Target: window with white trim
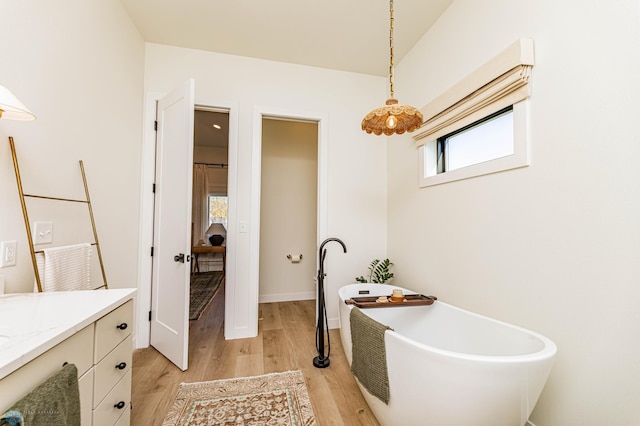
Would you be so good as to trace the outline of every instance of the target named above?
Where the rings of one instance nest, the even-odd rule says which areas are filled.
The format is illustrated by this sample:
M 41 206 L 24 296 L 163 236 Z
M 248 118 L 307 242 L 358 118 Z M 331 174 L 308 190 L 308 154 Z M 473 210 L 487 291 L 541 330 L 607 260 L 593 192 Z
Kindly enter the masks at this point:
M 529 82 L 533 63 L 533 41 L 522 38 L 421 109 L 425 119 L 424 124 L 414 137 L 419 148 L 420 162 L 420 186 L 423 187 L 526 166 L 529 164 L 527 129 L 527 101 L 530 90 Z
M 504 110 L 484 118 L 461 129 L 426 143 L 419 148 L 420 162 L 420 177 L 419 186 L 425 187 L 528 166 L 529 162 L 526 110 L 526 101 L 522 101 Z

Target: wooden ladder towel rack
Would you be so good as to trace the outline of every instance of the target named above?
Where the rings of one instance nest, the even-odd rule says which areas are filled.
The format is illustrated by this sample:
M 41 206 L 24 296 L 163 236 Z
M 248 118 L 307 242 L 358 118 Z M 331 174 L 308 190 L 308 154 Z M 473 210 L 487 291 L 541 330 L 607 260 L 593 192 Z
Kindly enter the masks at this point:
M 13 137 L 9 137 L 9 140 L 14 167 L 21 206 L 29 245 L 31 258 L 35 274 L 38 292 L 43 292 L 39 270 L 36 258 L 36 253 L 43 253 L 42 249 L 36 252 L 32 236 L 25 198 L 34 198 L 87 204 L 93 232 L 94 240 L 91 244 L 96 247 L 99 262 L 103 279 L 103 285 L 96 288 L 108 288 L 107 281 L 96 228 L 95 221 L 86 178 L 84 166 L 82 160 L 79 161 L 85 192 L 86 199 L 82 200 L 43 196 L 24 193 L 20 174 L 16 152 Z

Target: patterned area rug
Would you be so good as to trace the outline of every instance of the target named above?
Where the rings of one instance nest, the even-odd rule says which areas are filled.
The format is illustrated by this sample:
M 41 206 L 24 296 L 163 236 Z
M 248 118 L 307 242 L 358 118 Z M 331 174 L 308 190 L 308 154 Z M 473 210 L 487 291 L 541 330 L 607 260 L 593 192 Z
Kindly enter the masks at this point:
M 214 271 L 212 272 L 193 274 L 191 275 L 190 290 L 190 305 L 189 320 L 198 320 L 204 310 L 212 300 L 224 277 L 223 273 L 220 271 Z
M 302 372 L 298 370 L 281 373 L 274 373 L 260 376 L 195 383 L 181 383 L 174 402 L 164 420 L 163 426 L 212 425 L 231 425 L 238 426 L 261 425 L 307 426 L 316 425 L 315 419 Z

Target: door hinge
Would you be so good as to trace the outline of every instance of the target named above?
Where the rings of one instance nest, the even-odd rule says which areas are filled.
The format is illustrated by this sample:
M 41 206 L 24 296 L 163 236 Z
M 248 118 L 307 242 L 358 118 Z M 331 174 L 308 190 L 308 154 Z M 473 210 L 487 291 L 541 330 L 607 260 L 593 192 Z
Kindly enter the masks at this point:
M 152 187 L 152 191 L 155 195 L 156 189 L 156 185 L 157 184 L 153 183 Z
M 156 119 L 154 122 L 154 131 L 157 131 L 158 129 L 158 122 Z
M 152 311 L 149 311 L 149 321 L 153 320 L 152 319 Z
M 154 248 L 152 245 L 151 250 L 150 254 L 152 258 L 154 254 Z

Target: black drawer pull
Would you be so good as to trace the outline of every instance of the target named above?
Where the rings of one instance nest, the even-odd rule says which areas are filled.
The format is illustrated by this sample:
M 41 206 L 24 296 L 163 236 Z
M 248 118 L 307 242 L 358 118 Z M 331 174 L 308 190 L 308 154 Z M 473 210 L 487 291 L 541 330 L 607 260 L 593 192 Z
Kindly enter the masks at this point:
M 124 408 L 126 404 L 125 403 L 124 401 L 122 401 L 118 402 L 118 403 L 114 405 L 114 408 L 120 409 Z
M 115 367 L 116 369 L 123 370 L 126 368 L 127 364 L 124 362 L 122 362 L 118 364 Z
M 125 330 L 128 326 L 127 323 L 122 323 L 118 325 L 115 327 L 121 330 Z

